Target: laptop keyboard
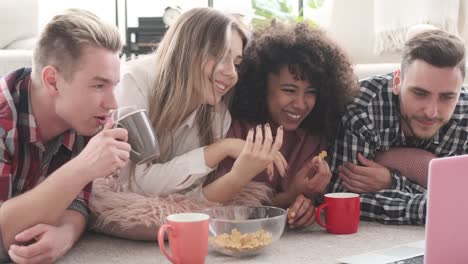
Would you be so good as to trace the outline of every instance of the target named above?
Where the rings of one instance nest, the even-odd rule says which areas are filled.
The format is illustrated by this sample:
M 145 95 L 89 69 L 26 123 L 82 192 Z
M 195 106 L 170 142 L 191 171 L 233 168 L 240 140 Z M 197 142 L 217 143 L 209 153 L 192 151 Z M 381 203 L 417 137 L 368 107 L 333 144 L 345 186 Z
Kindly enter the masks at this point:
M 424 262 L 424 255 L 419 255 L 421 256 L 418 256 L 402 260 L 400 260 L 395 262 L 387 263 L 390 264 L 423 264 Z

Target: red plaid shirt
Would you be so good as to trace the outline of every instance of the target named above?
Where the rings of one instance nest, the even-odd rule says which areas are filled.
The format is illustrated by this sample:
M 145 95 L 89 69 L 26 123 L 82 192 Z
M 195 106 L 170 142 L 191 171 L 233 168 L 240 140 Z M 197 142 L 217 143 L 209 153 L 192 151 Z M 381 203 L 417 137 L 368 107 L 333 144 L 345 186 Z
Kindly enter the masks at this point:
M 33 113 L 30 98 L 31 80 L 29 68 L 22 68 L 0 78 L 0 204 L 10 198 L 23 193 L 35 187 L 57 169 L 80 153 L 87 141 L 85 137 L 78 135 L 74 130 L 70 130 L 56 137 L 46 144 L 42 143 Z M 92 185 L 88 184 L 81 192 L 69 209 L 76 210 L 86 214 L 81 208 L 86 208 Z

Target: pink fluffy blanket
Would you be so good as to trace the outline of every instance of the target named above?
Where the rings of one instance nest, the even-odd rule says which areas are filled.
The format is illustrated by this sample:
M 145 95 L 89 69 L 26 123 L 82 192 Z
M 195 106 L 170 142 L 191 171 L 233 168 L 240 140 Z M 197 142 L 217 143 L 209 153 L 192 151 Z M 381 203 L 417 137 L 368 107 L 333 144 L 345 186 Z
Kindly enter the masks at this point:
M 99 232 L 124 238 L 138 240 L 156 240 L 157 232 L 160 226 L 166 222 L 166 217 L 171 214 L 189 212 L 200 211 L 204 209 L 221 205 L 213 202 L 195 200 L 180 194 L 172 194 L 166 197 L 150 196 L 144 196 L 139 194 L 126 192 L 121 190 L 118 180 L 113 178 L 107 178 L 105 179 L 98 179 L 93 182 L 93 190 L 90 201 L 91 219 L 90 224 L 92 229 Z M 271 188 L 262 183 L 255 182 L 251 182 L 228 204 L 233 205 L 249 205 L 253 206 L 270 203 L 273 192 Z

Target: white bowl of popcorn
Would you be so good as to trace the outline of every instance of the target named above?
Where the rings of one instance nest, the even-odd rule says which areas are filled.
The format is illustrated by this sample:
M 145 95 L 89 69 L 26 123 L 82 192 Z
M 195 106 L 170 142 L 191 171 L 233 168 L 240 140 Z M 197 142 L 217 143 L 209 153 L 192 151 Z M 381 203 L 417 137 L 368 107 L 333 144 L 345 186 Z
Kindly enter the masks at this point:
M 210 215 L 209 232 L 210 233 L 209 244 L 211 249 L 222 254 L 238 257 L 250 256 L 258 254 L 282 236 L 286 222 L 287 214 L 286 210 L 277 207 L 261 206 L 256 207 L 244 206 L 223 206 L 221 207 L 216 207 L 205 210 L 204 213 Z

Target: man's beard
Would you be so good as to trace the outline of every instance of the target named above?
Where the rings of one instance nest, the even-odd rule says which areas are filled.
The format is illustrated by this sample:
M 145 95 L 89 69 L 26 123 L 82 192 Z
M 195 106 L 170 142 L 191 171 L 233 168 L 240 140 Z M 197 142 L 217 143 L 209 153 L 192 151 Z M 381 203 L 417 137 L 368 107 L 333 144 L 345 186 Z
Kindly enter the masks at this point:
M 435 136 L 440 129 L 447 123 L 448 123 L 448 120 L 445 121 L 440 118 L 435 118 L 435 122 L 431 128 L 431 130 L 435 130 L 429 135 L 428 136 L 425 132 L 423 136 L 421 133 L 417 133 L 418 130 L 413 127 L 415 123 L 420 121 L 417 121 L 424 118 L 415 117 L 411 117 L 407 115 L 401 114 L 401 119 L 402 117 L 401 123 L 402 127 L 407 129 L 403 129 L 403 133 L 404 131 L 406 137 L 424 140 L 429 139 Z M 419 129 L 420 130 L 424 131 L 425 130 Z

